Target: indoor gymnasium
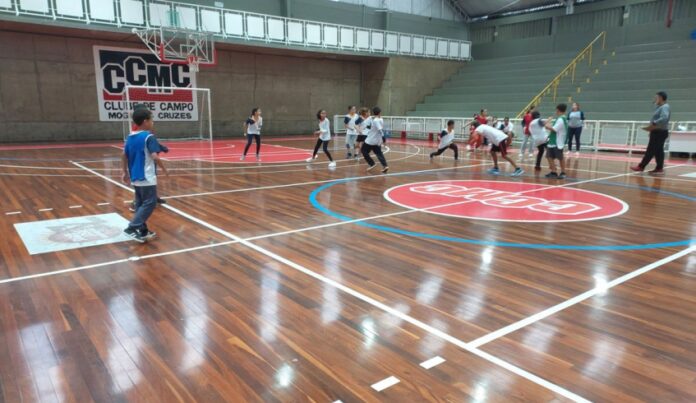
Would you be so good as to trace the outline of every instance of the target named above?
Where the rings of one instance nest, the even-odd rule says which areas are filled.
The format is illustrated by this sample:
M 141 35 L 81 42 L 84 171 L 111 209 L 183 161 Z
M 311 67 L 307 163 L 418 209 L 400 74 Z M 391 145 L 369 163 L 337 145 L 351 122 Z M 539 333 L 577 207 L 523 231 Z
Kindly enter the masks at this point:
M 0 0 L 0 402 L 661 402 L 696 402 L 696 0 Z

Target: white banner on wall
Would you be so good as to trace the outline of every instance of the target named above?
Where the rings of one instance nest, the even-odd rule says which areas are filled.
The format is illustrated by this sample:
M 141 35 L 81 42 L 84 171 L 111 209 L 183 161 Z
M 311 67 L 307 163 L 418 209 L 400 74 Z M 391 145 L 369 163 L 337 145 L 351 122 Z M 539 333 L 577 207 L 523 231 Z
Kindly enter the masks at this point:
M 128 97 L 131 102 L 126 102 L 125 86 L 144 86 L 190 88 L 196 88 L 196 74 L 189 71 L 189 65 L 163 63 L 148 50 L 94 46 L 94 57 L 100 121 L 121 121 L 128 119 L 129 113 L 135 104 L 146 104 L 153 112 L 155 120 L 164 121 L 198 121 L 198 105 L 192 90 L 131 90 Z

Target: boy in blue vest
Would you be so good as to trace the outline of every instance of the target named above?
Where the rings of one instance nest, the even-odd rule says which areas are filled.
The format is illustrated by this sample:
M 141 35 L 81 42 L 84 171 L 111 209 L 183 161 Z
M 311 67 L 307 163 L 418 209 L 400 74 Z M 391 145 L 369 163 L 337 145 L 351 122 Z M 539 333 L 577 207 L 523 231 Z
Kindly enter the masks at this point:
M 124 232 L 128 236 L 135 241 L 143 243 L 152 239 L 157 235 L 153 232 L 149 231 L 146 223 L 157 204 L 157 181 L 156 166 L 159 166 L 166 175 L 168 173 L 158 155 L 161 150 L 160 146 L 155 137 L 151 132 L 154 125 L 151 111 L 143 108 L 133 111 L 133 121 L 137 128 L 129 135 L 124 147 L 124 153 L 122 154 L 123 182 L 127 184 L 132 184 L 135 190 L 135 215 Z

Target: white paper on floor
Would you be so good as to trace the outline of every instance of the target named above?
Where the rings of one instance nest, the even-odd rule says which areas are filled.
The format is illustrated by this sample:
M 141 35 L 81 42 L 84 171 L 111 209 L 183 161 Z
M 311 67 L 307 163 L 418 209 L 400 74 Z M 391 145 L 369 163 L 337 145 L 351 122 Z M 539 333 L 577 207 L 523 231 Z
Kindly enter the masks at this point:
M 13 224 L 30 255 L 67 250 L 127 241 L 131 240 L 122 232 L 128 225 L 129 221 L 116 213 L 105 214 L 21 223 Z

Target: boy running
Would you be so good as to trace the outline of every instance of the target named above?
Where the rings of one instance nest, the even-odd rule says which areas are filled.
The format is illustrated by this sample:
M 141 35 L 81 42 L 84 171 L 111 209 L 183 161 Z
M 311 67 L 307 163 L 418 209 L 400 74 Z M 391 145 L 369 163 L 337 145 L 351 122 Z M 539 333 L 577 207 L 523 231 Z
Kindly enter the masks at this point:
M 154 125 L 152 114 L 149 110 L 144 108 L 133 111 L 133 121 L 137 126 L 137 130 L 129 135 L 124 147 L 124 153 L 122 154 L 123 182 L 134 186 L 135 192 L 135 214 L 124 233 L 132 239 L 142 243 L 154 238 L 156 234 L 148 230 L 147 221 L 157 204 L 157 181 L 156 166 L 159 166 L 167 176 L 169 174 L 158 155 L 161 148 L 151 131 Z
M 438 156 L 448 149 L 452 149 L 454 152 L 454 157 L 455 161 L 458 160 L 458 148 L 456 144 L 454 144 L 454 120 L 449 120 L 447 123 L 447 128 L 442 130 L 442 131 L 439 135 L 440 142 L 437 151 L 430 154 L 431 161 L 435 156 Z
M 491 174 L 496 175 L 500 174 L 498 164 L 497 152 L 500 152 L 502 158 L 509 162 L 516 170 L 510 176 L 521 176 L 524 172 L 521 168 L 517 166 L 513 160 L 507 155 L 508 137 L 505 133 L 486 124 L 476 121 L 471 124 L 475 127 L 475 133 L 488 140 L 492 145 L 490 150 L 490 154 L 494 164 L 494 167 L 488 171 Z
M 373 152 L 377 157 L 383 167 L 382 172 L 386 173 L 389 169 L 387 162 L 381 149 L 384 140 L 383 127 L 383 120 L 381 117 L 381 108 L 376 106 L 372 109 L 373 115 L 370 119 L 371 121 L 369 130 L 367 134 L 367 138 L 362 146 L 362 153 L 365 160 L 369 166 L 367 169 L 368 173 L 376 166 L 374 161 L 370 156 L 370 152 Z

